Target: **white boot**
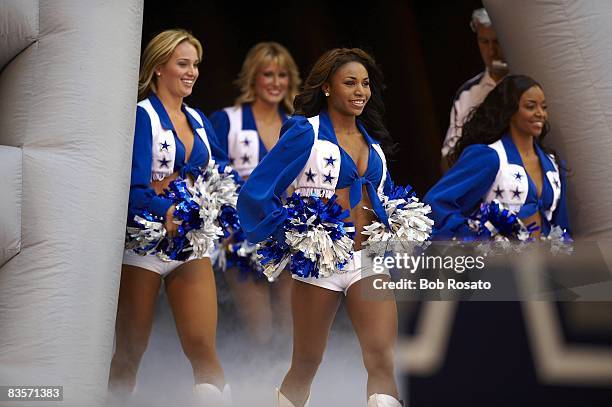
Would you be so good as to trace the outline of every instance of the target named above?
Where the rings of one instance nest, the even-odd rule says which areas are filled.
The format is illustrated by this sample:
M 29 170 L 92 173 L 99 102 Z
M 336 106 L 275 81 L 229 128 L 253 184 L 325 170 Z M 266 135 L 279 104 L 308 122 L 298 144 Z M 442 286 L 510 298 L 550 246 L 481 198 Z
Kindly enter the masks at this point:
M 404 403 L 402 403 L 393 397 L 389 395 L 385 394 L 381 394 L 375 393 L 368 398 L 367 407 L 402 407 Z
M 197 399 L 203 402 L 205 406 L 228 407 L 232 405 L 231 388 L 226 382 L 222 392 L 218 387 L 208 383 L 202 383 L 194 385 L 194 393 Z
M 278 388 L 276 388 L 275 391 L 275 402 L 274 407 L 296 407 L 295 405 L 282 394 Z M 310 398 L 309 396 L 304 405 L 304 407 L 309 407 L 309 402 Z

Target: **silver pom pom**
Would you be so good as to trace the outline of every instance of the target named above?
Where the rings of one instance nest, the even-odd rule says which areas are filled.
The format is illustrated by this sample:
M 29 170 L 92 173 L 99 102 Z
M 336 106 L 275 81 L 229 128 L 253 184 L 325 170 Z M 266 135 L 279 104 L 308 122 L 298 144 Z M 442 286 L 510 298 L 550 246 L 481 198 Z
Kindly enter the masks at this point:
M 362 234 L 369 237 L 364 244 L 370 251 L 375 250 L 376 252 L 386 250 L 381 243 L 392 241 L 397 242 L 405 246 L 407 244 L 412 243 L 411 248 L 403 248 L 410 249 L 416 246 L 425 246 L 431 234 L 432 228 L 434 221 L 427 216 L 431 211 L 430 206 L 420 202 L 418 198 L 414 197 L 410 197 L 410 201 L 402 199 L 389 200 L 386 196 L 382 196 L 381 201 L 388 217 L 389 224 L 389 228 L 379 221 L 375 221 L 371 224 L 364 227 Z M 401 208 L 397 208 L 401 204 L 406 204 Z M 363 209 L 372 210 L 364 207 Z
M 155 253 L 159 244 L 166 235 L 166 231 L 162 222 L 150 221 L 139 216 L 135 216 L 134 221 L 143 226 L 143 228 L 131 227 L 127 227 L 128 238 L 124 248 L 133 250 L 140 255 L 147 255 L 151 253 Z
M 237 198 L 237 191 L 238 187 L 231 174 L 231 167 L 227 166 L 222 174 L 218 169 L 218 165 L 210 159 L 205 174 L 199 175 L 194 183 L 187 188 L 200 208 L 199 213 L 203 223 L 199 229 L 188 232 L 186 236 L 192 246 L 195 258 L 200 258 L 213 252 L 216 243 L 224 235 L 217 219 L 223 205 L 236 206 Z
M 212 160 L 210 160 L 206 171 L 207 175 L 205 182 L 202 176 L 197 178 L 206 183 L 206 191 L 211 195 L 210 199 L 214 202 L 213 206 L 219 210 L 222 206 L 227 205 L 235 208 L 237 203 L 238 193 L 238 185 L 232 175 L 232 168 L 227 165 L 221 173 L 217 164 Z

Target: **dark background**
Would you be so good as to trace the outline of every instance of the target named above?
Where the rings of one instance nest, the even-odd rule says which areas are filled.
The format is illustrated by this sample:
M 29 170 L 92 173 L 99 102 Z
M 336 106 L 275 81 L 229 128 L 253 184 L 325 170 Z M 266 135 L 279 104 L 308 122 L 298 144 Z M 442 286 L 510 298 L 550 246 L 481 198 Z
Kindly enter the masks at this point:
M 388 128 L 400 147 L 396 155 L 389 158 L 391 172 L 397 184 L 411 184 L 421 197 L 439 177 L 440 147 L 446 133 L 452 99 L 458 87 L 483 69 L 475 37 L 469 27 L 470 12 L 482 4 L 475 0 L 441 1 L 368 1 L 336 2 L 313 0 L 306 2 L 278 2 L 184 1 L 174 2 L 145 0 L 142 47 L 158 32 L 168 28 L 181 27 L 190 30 L 203 43 L 204 51 L 198 82 L 188 102 L 208 113 L 232 104 L 238 93 L 232 83 L 240 69 L 244 56 L 250 47 L 260 41 L 278 41 L 290 49 L 304 79 L 314 61 L 326 50 L 337 47 L 361 47 L 373 55 L 385 74 L 387 89 L 385 95 Z M 612 389 L 600 387 L 566 387 L 545 385 L 538 382 L 519 303 L 460 303 L 454 323 L 445 362 L 439 372 L 427 377 L 406 377 L 409 399 L 408 406 L 612 406 Z M 580 333 L 573 332 L 564 324 L 566 339 L 583 343 Z M 611 344 L 609 336 L 594 341 L 600 344 Z M 407 330 L 415 326 L 416 315 L 406 324 Z
M 182 1 L 173 3 L 147 0 L 145 6 L 142 47 L 158 32 L 167 28 L 180 27 L 190 30 L 203 43 L 204 51 L 198 82 L 188 103 L 201 108 L 206 114 L 232 104 L 238 94 L 233 82 L 241 67 L 243 59 L 250 47 L 261 41 L 277 41 L 286 46 L 292 54 L 304 79 L 315 60 L 326 50 L 337 47 L 361 47 L 373 55 L 384 72 L 387 88 L 385 94 L 388 130 L 399 145 L 398 153 L 389 159 L 391 172 L 397 184 L 411 184 L 421 197 L 439 177 L 440 147 L 447 129 L 452 98 L 460 85 L 480 72 L 483 68 L 475 38 L 468 25 L 472 9 L 482 6 L 481 2 L 472 0 L 452 1 L 386 1 L 378 3 L 371 1 L 336 2 L 322 1 L 296 2 L 253 2 L 244 4 L 227 1 Z

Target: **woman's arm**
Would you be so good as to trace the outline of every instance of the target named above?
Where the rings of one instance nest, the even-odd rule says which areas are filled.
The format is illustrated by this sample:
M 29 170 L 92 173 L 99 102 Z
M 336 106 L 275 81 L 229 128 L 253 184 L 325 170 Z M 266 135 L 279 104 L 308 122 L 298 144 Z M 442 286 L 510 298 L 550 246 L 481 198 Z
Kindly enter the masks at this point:
M 297 116 L 285 122 L 281 130 L 281 136 L 278 142 L 259 164 L 250 175 L 240 192 L 237 205 L 239 218 L 248 240 L 254 243 L 260 242 L 273 235 L 281 242 L 285 240 L 282 225 L 287 216 L 287 212 L 282 203 L 281 197 L 286 190 L 307 163 L 314 140 L 314 132 L 312 127 L 305 117 Z
M 154 215 L 161 219 L 165 218 L 166 214 L 172 203 L 169 199 L 157 196 L 156 192 L 151 186 L 152 150 L 152 134 L 150 118 L 143 108 L 137 106 L 135 131 L 133 149 L 131 179 L 129 201 L 129 208 L 128 212 L 131 220 L 136 211 L 142 209 L 147 209 Z
M 468 236 L 473 236 L 474 232 L 469 229 L 467 219 L 480 203 L 483 195 L 488 191 L 495 180 L 499 167 L 499 159 L 497 153 L 488 146 L 479 144 L 467 147 L 463 152 L 457 162 L 436 184 L 424 197 L 424 201 L 432 207 L 432 216 L 435 222 L 432 237 L 439 239 L 449 239 L 453 237 Z

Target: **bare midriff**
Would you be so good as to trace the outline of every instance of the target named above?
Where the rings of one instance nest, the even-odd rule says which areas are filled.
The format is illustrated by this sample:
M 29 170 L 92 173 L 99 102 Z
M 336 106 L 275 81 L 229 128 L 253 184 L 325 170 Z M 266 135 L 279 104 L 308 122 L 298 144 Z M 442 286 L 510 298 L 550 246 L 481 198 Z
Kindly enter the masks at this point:
M 361 249 L 361 245 L 363 241 L 367 240 L 367 236 L 360 234 L 364 227 L 372 223 L 377 218 L 373 211 L 364 209 L 364 206 L 371 209 L 372 207 L 370 200 L 365 187 L 362 187 L 362 198 L 358 204 L 352 209 L 350 209 L 350 187 L 348 188 L 337 189 L 336 194 L 338 198 L 336 202 L 344 209 L 349 209 L 350 211 L 349 219 L 344 219 L 345 222 L 352 222 L 355 228 L 354 245 L 354 250 L 357 251 Z
M 529 217 L 520 219 L 526 227 L 530 224 L 535 222 L 540 229 L 539 229 L 531 234 L 531 237 L 533 237 L 537 239 L 539 238 L 541 234 L 542 220 L 540 212 L 536 212 L 535 214 Z

